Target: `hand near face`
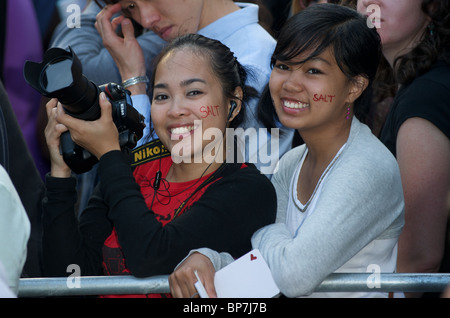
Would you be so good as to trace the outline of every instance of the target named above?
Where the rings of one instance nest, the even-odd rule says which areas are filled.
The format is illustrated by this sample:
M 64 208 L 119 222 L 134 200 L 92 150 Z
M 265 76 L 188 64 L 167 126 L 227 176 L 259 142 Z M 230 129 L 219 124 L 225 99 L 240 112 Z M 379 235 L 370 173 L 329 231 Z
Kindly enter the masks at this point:
M 113 19 L 111 18 L 121 10 L 121 4 L 114 5 L 107 5 L 97 16 L 95 26 L 103 40 L 103 44 L 113 58 L 117 65 L 123 81 L 136 76 L 144 76 L 146 72 L 145 60 L 143 52 L 134 34 L 134 29 L 131 20 L 121 15 Z M 146 94 L 146 83 L 140 84 L 131 86 L 129 89 L 132 94 Z M 115 31 L 120 24 L 122 28 L 123 38 L 118 35 Z

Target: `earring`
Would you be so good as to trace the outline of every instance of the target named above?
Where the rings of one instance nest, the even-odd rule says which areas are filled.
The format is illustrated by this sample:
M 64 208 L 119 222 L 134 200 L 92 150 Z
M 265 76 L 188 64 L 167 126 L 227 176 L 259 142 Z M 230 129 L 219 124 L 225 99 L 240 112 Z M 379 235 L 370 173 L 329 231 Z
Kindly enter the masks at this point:
M 350 117 L 350 105 L 348 105 L 347 110 L 346 119 L 347 121 Z
M 427 27 L 429 31 L 430 36 L 434 36 L 434 32 L 435 26 L 433 22 L 432 22 L 430 23 L 429 23 Z

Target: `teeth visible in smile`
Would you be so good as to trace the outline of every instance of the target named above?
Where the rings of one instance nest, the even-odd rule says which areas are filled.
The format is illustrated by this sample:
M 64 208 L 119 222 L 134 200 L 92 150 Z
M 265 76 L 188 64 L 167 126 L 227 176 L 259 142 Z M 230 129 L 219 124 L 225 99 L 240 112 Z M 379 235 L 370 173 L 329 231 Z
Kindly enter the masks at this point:
M 283 103 L 285 107 L 290 108 L 297 109 L 309 107 L 309 104 L 298 102 L 283 101 L 285 102 Z
M 170 132 L 173 134 L 183 134 L 188 133 L 193 130 L 194 130 L 195 126 L 186 126 L 182 127 L 178 127 L 170 129 Z

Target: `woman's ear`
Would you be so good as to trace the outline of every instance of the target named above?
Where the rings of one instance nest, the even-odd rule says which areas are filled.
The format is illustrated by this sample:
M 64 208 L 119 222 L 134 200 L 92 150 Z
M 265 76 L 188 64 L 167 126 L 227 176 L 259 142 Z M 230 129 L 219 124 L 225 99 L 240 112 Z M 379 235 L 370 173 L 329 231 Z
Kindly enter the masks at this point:
M 242 106 L 243 92 L 242 88 L 238 86 L 235 90 L 234 94 L 235 98 L 231 99 L 230 100 L 229 108 L 228 112 L 227 121 L 230 122 L 235 118 L 240 111 Z
M 350 81 L 350 86 L 347 101 L 348 104 L 352 104 L 356 99 L 358 99 L 368 86 L 369 85 L 369 81 L 367 77 L 360 75 L 358 75 Z

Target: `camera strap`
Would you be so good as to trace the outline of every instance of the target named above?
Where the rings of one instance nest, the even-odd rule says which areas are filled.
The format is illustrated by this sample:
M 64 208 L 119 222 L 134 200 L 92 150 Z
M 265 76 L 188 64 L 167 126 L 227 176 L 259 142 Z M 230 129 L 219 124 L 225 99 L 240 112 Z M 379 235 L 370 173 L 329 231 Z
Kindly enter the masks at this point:
M 227 166 L 226 163 L 224 163 L 213 173 L 189 195 L 189 197 L 182 202 L 179 207 L 175 210 L 172 220 L 176 218 L 183 210 L 186 206 L 187 202 L 198 192 L 204 187 L 209 184 L 221 178 L 222 177 L 222 173 Z
M 141 146 L 137 147 L 132 150 L 131 166 L 134 167 L 158 159 L 170 156 L 170 153 L 158 138 L 145 144 Z

